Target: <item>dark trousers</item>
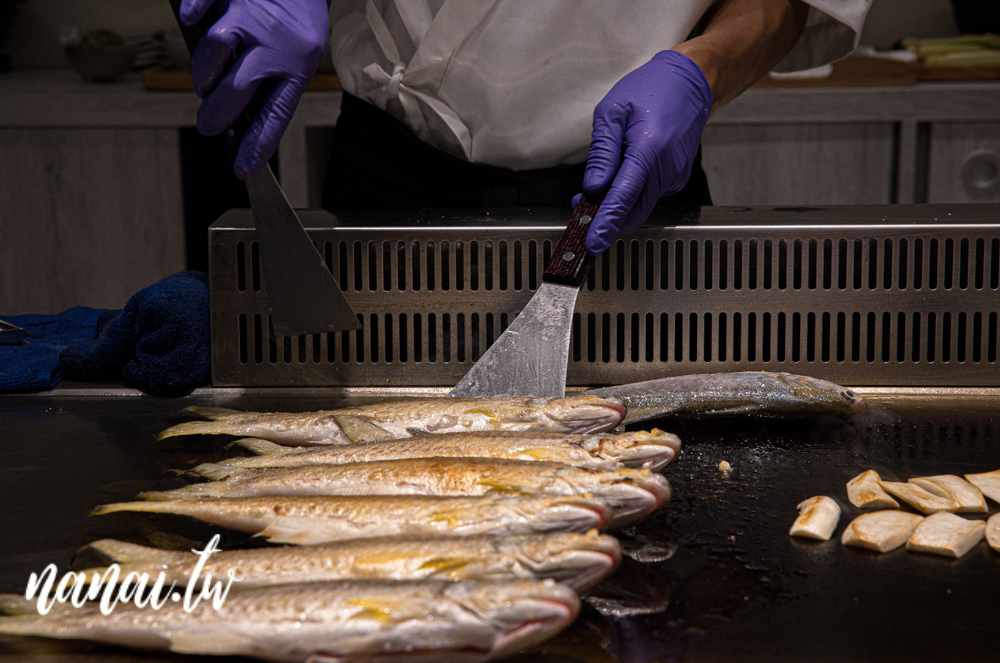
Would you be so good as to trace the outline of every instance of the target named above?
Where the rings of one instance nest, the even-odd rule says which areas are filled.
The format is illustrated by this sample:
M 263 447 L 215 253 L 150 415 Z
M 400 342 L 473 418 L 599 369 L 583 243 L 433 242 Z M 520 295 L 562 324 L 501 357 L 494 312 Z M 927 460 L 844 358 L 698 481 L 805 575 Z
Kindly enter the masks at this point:
M 432 208 L 564 207 L 569 211 L 572 197 L 581 192 L 585 164 L 525 171 L 517 171 L 488 165 L 471 163 L 443 152 L 417 138 L 406 126 L 388 113 L 345 92 L 323 187 L 323 207 L 335 212 Z M 657 207 L 703 206 L 712 204 L 699 149 L 690 180 L 680 192 L 662 199 Z

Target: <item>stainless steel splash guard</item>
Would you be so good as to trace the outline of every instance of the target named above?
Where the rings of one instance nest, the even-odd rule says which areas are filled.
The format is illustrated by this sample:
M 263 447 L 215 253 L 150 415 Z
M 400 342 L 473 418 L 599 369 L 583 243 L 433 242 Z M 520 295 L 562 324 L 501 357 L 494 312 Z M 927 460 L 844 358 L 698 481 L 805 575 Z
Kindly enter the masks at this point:
M 789 371 L 856 386 L 1000 386 L 997 356 L 1000 283 L 1000 211 L 995 205 L 898 205 L 807 208 L 702 208 L 652 220 L 639 232 L 619 239 L 597 260 L 575 308 L 567 382 L 571 385 L 613 384 L 679 374 L 743 370 Z M 565 210 L 521 210 L 508 213 L 378 214 L 338 218 L 323 211 L 303 210 L 298 214 L 359 318 L 360 330 L 284 338 L 273 335 L 250 211 L 233 209 L 209 230 L 214 386 L 453 386 L 525 305 L 537 287 L 565 219 Z

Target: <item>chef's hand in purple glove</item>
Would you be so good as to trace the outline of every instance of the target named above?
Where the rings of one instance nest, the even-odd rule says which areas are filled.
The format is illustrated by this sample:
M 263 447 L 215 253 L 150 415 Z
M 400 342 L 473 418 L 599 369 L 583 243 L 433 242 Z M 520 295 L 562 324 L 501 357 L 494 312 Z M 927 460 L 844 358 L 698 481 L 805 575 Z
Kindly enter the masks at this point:
M 582 188 L 591 197 L 607 193 L 588 233 L 587 248 L 592 255 L 603 253 L 620 232 L 633 232 L 642 226 L 660 198 L 677 192 L 687 183 L 712 103 L 712 92 L 702 70 L 684 54 L 669 50 L 658 53 L 647 63 L 623 77 L 595 108 L 592 141 Z
M 200 40 L 192 59 L 192 65 L 195 90 L 203 99 L 198 115 L 197 127 L 204 135 L 216 135 L 228 129 L 260 90 L 252 123 L 242 139 L 235 162 L 235 173 L 243 180 L 256 172 L 273 155 L 307 85 L 318 66 L 328 43 L 329 18 L 327 0 L 183 0 L 180 9 L 181 20 L 186 24 L 195 24 L 214 3 L 221 17 Z

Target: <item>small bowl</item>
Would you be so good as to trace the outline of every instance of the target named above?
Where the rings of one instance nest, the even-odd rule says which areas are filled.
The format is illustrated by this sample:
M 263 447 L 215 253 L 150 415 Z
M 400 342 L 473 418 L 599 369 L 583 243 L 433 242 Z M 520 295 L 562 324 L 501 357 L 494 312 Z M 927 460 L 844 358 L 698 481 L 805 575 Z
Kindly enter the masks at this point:
M 115 82 L 122 79 L 131 69 L 136 58 L 136 48 L 131 45 L 94 45 L 86 42 L 64 45 L 64 52 L 71 65 L 86 82 L 101 83 Z

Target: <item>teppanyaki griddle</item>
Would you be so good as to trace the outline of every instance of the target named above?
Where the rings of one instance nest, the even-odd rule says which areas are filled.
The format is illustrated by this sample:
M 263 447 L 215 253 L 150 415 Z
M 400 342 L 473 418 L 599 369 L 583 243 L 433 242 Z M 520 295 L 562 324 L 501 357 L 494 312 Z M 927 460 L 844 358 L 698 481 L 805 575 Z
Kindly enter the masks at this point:
M 520 661 L 682 661 L 696 663 L 772 661 L 866 662 L 871 661 L 996 661 L 1000 557 L 983 543 L 959 561 L 899 550 L 883 555 L 842 547 L 837 538 L 857 511 L 846 501 L 844 483 L 868 467 L 893 480 L 940 473 L 982 472 L 1000 468 L 1000 395 L 986 389 L 966 397 L 955 391 L 950 399 L 920 394 L 906 399 L 875 393 L 885 408 L 858 422 L 830 419 L 790 422 L 757 419 L 719 423 L 676 420 L 645 422 L 677 433 L 685 443 L 681 456 L 665 472 L 675 490 L 672 503 L 622 537 L 623 543 L 649 562 L 630 559 L 594 593 L 603 613 L 588 607 L 579 625 Z M 23 593 L 29 575 L 51 563 L 66 571 L 77 548 L 105 536 L 164 546 L 206 540 L 219 530 L 177 518 L 116 515 L 89 519 L 90 508 L 178 480 L 167 471 L 226 456 L 226 438 L 182 438 L 156 443 L 156 432 L 184 418 L 179 412 L 185 405 L 217 405 L 244 409 L 301 411 L 330 408 L 351 400 L 371 400 L 376 393 L 323 391 L 301 393 L 204 389 L 189 398 L 164 400 L 100 390 L 62 388 L 47 395 L 0 398 L 0 447 L 4 457 L 0 559 L 0 592 Z M 0 663 L 30 660 L 64 663 L 225 660 L 138 652 L 90 644 L 1 638 Z M 787 533 L 801 499 L 818 494 L 832 495 L 845 511 L 833 541 L 815 542 L 792 539 Z M 255 545 L 248 537 L 223 532 L 222 548 Z M 734 469 L 726 476 L 717 467 L 723 459 Z

